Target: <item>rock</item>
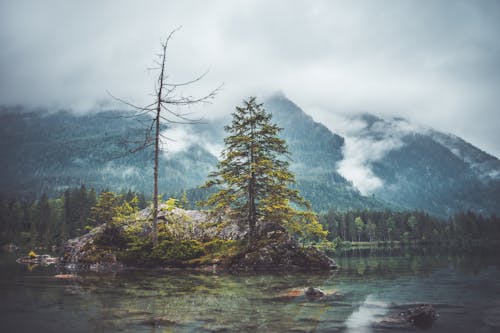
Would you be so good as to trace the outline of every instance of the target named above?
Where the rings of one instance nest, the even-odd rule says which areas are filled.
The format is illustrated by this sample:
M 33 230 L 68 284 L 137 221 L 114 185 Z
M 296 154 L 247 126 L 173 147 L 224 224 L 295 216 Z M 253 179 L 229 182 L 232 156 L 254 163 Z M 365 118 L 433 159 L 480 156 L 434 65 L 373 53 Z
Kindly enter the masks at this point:
M 262 238 L 264 237 L 270 239 L 280 237 L 278 236 L 282 234 L 287 232 L 286 231 L 284 227 L 276 223 L 272 222 L 266 222 L 258 226 L 257 233 L 261 239 Z
M 304 292 L 304 293 L 309 300 L 312 300 L 319 299 L 326 295 L 321 289 L 312 287 L 308 287 Z
M 81 260 L 86 254 L 84 250 L 90 246 L 97 237 L 103 233 L 106 226 L 104 224 L 93 229 L 88 233 L 77 238 L 71 239 L 66 242 L 63 250 L 63 254 L 60 258 L 60 262 L 65 265 L 76 265 L 81 264 Z
M 301 247 L 297 241 L 284 232 L 280 232 L 269 239 L 262 235 L 263 239 L 258 240 L 255 248 L 247 250 L 232 258 L 228 264 L 229 271 L 245 271 L 249 272 L 268 271 L 288 271 L 292 270 L 296 271 L 301 270 L 328 271 L 337 268 L 336 262 L 320 251 L 312 247 Z
M 411 308 L 405 312 L 401 313 L 400 316 L 404 316 L 405 320 L 420 328 L 426 329 L 432 327 L 433 323 L 438 317 L 438 316 L 434 308 L 431 304 L 424 304 Z
M 29 257 L 22 257 L 17 259 L 16 262 L 24 264 L 37 264 L 47 266 L 58 262 L 58 258 L 50 256 L 51 255 L 45 254 L 43 255 L 36 255 L 33 257 L 27 256 Z
M 400 329 L 409 328 L 413 326 L 423 329 L 431 328 L 436 319 L 439 317 L 434 308 L 433 305 L 427 304 L 422 304 L 409 308 L 407 311 L 398 313 L 399 314 L 393 314 L 385 317 L 377 323 L 375 325 L 376 328 L 385 329 Z

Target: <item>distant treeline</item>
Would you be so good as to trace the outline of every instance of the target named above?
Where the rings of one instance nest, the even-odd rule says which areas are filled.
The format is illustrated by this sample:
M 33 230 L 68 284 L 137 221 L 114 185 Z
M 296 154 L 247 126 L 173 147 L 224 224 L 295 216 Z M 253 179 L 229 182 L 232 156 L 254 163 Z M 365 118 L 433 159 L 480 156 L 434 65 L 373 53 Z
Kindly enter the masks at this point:
M 328 239 L 333 241 L 337 238 L 346 241 L 381 241 L 386 242 L 397 241 L 410 242 L 408 241 L 433 242 L 448 240 L 454 240 L 458 241 L 500 239 L 500 219 L 495 215 L 488 217 L 469 211 L 456 214 L 452 216 L 447 220 L 438 219 L 422 211 L 416 211 L 410 212 L 358 210 L 343 212 L 331 210 L 329 212 L 320 216 L 320 221 L 329 232 Z
M 84 234 L 89 228 L 102 223 L 103 210 L 109 210 L 127 203 L 132 203 L 138 209 L 145 208 L 147 204 L 144 194 L 129 191 L 118 194 L 105 190 L 99 193 L 93 189 L 87 190 L 84 185 L 79 188 L 68 189 L 59 197 L 51 199 L 44 193 L 39 200 L 31 201 L 0 197 L 0 243 L 4 244 L 9 243 L 25 246 L 60 246 L 68 239 Z
M 44 194 L 38 200 L 28 201 L 0 196 L 0 244 L 12 243 L 23 246 L 61 246 L 66 240 L 83 234 L 93 227 L 102 223 L 117 211 L 126 212 L 145 208 L 149 204 L 148 199 L 144 194 L 131 191 L 116 193 L 106 190 L 100 192 L 82 187 L 67 190 L 58 198 L 50 198 Z M 453 240 L 464 241 L 476 239 L 500 239 L 500 220 L 497 216 L 485 217 L 470 211 L 454 215 L 447 220 L 438 219 L 422 211 L 408 212 L 361 210 L 354 210 L 342 212 L 332 210 L 319 216 L 320 222 L 329 233 L 327 237 L 331 240 L 340 239 L 344 241 L 423 241 L 432 242 L 444 240 Z M 183 208 L 194 208 L 194 203 L 208 194 L 197 190 L 191 190 L 186 192 L 168 196 L 164 198 L 175 197 Z

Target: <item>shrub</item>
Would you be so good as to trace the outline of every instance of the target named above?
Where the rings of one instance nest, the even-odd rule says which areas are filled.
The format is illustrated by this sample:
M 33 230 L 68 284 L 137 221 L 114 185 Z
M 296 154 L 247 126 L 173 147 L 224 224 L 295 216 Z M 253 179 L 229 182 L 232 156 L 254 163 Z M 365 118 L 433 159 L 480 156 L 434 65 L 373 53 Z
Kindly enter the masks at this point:
M 217 252 L 222 250 L 226 250 L 230 247 L 235 246 L 233 245 L 237 242 L 234 240 L 214 239 L 214 240 L 204 243 L 203 245 L 206 251 L 206 252 L 210 253 Z
M 113 223 L 106 224 L 106 226 L 102 234 L 95 240 L 95 244 L 104 247 L 111 247 L 121 249 L 126 248 L 131 240 L 129 235 L 123 232 L 123 231 L 117 224 Z
M 155 261 L 161 263 L 178 263 L 182 261 L 197 258 L 204 255 L 205 251 L 202 245 L 199 241 L 193 240 L 164 240 L 158 244 L 158 246 L 154 248 L 151 254 L 151 258 Z

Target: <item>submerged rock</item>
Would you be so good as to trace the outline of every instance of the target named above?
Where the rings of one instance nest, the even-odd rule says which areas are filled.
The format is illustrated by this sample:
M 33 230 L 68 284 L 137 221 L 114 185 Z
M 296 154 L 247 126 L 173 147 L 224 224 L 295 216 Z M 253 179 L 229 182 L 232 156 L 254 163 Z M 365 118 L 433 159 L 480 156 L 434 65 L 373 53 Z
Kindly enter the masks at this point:
M 438 316 L 432 304 L 425 304 L 424 305 L 420 305 L 409 309 L 405 312 L 400 314 L 409 322 L 416 326 L 420 328 L 424 328 L 424 329 L 432 327 L 433 323 L 438 317 Z
M 312 300 L 317 299 L 319 299 L 325 296 L 326 294 L 321 289 L 312 287 L 308 287 L 305 291 L 304 293 L 308 299 Z
M 406 311 L 384 317 L 381 321 L 376 324 L 375 327 L 380 328 L 400 329 L 404 328 L 408 328 L 414 326 L 423 329 L 428 329 L 432 327 L 435 321 L 439 317 L 432 304 L 422 304 L 410 308 Z

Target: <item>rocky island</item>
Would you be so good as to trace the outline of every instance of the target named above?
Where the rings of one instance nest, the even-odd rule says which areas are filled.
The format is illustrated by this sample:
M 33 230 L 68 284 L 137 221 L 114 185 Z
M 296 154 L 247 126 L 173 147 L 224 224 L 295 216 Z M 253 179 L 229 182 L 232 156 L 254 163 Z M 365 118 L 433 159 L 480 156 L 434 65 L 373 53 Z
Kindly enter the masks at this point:
M 158 216 L 159 244 L 154 248 L 151 241 L 151 208 L 146 208 L 120 223 L 114 222 L 101 225 L 82 236 L 68 241 L 59 262 L 68 268 L 102 270 L 115 270 L 133 267 L 143 267 L 167 269 L 181 269 L 203 271 L 253 272 L 301 271 L 327 271 L 338 268 L 335 261 L 314 247 L 301 245 L 280 225 L 270 222 L 258 224 L 256 245 L 248 249 L 245 240 L 248 229 L 234 221 L 220 216 L 215 216 L 203 211 L 182 209 L 165 204 L 160 204 Z

